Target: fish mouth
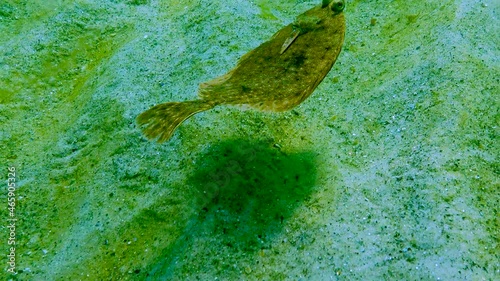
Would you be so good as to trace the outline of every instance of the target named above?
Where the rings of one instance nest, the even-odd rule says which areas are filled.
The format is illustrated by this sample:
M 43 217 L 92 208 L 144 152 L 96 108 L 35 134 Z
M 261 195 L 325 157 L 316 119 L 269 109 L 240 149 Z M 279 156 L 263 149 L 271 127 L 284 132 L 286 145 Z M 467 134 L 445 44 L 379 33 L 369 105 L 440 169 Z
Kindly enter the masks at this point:
M 322 3 L 322 8 L 323 8 L 327 7 L 330 3 L 331 2 L 334 0 L 323 0 Z

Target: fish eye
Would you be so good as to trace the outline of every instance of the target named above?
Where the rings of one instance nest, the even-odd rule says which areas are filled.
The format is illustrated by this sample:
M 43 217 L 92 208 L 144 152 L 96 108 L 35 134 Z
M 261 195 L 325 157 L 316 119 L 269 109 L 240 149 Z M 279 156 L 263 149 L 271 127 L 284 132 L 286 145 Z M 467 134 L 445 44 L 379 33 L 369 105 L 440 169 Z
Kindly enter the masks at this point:
M 336 12 L 340 12 L 344 9 L 345 5 L 344 6 L 344 1 L 340 1 L 333 3 L 331 7 L 332 11 Z

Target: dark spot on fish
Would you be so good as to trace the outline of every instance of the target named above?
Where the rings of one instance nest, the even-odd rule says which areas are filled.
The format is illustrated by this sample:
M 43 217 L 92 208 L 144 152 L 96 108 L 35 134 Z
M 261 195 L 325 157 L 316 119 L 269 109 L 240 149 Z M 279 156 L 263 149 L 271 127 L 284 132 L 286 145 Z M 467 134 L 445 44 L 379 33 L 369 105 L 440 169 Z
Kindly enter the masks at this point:
M 302 53 L 300 53 L 293 57 L 293 58 L 291 62 L 294 66 L 299 67 L 303 65 L 306 58 L 304 54 Z
M 244 85 L 241 86 L 242 92 L 246 93 L 251 91 L 251 88 L 247 87 Z

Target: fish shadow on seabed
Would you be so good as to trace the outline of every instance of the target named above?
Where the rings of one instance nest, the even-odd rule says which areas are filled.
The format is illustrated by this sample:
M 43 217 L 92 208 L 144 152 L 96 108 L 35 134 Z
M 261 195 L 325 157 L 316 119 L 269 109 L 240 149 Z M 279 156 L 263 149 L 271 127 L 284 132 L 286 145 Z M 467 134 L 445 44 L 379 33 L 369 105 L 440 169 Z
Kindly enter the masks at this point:
M 195 189 L 198 196 L 196 206 L 199 210 L 197 217 L 190 222 L 171 250 L 161 263 L 155 265 L 149 276 L 153 278 L 170 276 L 184 262 L 215 259 L 212 249 L 201 249 L 192 243 L 196 241 L 207 241 L 202 243 L 225 252 L 252 254 L 262 249 L 269 248 L 294 212 L 312 193 L 316 182 L 316 154 L 310 151 L 302 151 L 291 153 L 284 153 L 267 143 L 244 140 L 229 140 L 212 146 L 198 156 L 196 170 L 187 181 L 189 188 Z M 205 252 L 207 256 L 201 256 Z

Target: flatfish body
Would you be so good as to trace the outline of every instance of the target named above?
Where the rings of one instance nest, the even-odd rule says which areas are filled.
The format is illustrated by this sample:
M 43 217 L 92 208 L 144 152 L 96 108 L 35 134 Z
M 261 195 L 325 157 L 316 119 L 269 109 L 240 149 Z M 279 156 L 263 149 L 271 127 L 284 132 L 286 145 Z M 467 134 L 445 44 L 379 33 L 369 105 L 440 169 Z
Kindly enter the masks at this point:
M 315 7 L 298 16 L 295 22 L 281 29 L 269 40 L 243 56 L 238 62 L 237 66 L 224 75 L 207 82 L 201 84 L 198 93 L 200 99 L 192 101 L 163 103 L 155 106 L 139 115 L 137 119 L 147 137 L 162 142 L 169 139 L 177 126 L 195 113 L 207 110 L 219 105 L 237 105 L 254 108 L 260 110 L 280 112 L 291 109 L 299 104 L 309 96 L 328 73 L 335 62 L 341 50 L 344 39 L 345 27 L 345 21 L 343 13 L 344 1 L 324 0 L 322 4 Z

